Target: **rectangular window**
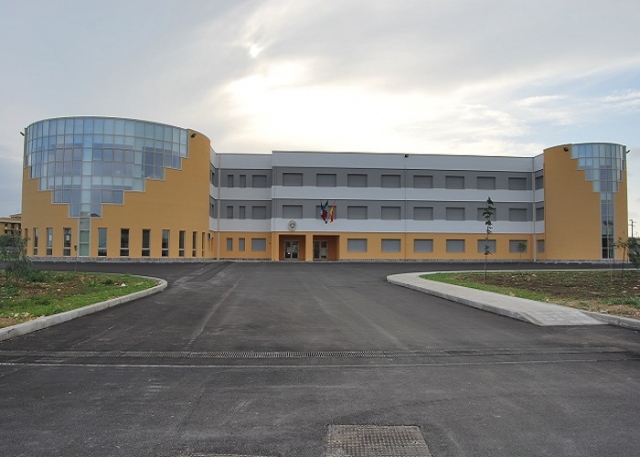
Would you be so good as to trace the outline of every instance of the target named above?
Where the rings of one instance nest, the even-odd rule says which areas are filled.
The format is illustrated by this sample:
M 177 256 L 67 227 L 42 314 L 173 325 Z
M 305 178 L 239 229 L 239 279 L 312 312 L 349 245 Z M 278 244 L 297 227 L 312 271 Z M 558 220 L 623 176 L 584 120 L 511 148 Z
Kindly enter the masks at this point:
M 184 230 L 180 230 L 179 233 L 179 257 L 184 257 L 185 253 L 185 239 L 186 233 Z
M 150 237 L 151 230 L 149 229 L 142 229 L 142 233 L 141 256 L 144 257 L 150 257 L 151 243 L 151 235 Z
M 239 187 L 242 188 L 246 188 L 246 175 L 239 175 Z
M 538 190 L 544 188 L 544 178 L 541 174 L 541 176 L 536 176 L 535 179 L 535 189 Z
M 512 253 L 526 253 L 528 248 L 528 244 L 527 244 L 526 240 L 509 240 L 509 252 Z
M 301 205 L 283 205 L 283 218 L 297 218 L 299 219 L 303 217 L 303 206 Z
M 266 238 L 252 238 L 251 241 L 251 248 L 253 252 L 265 252 L 266 250 Z
M 347 251 L 350 252 L 367 252 L 367 239 L 347 239 Z
M 527 180 L 526 178 L 514 177 L 510 177 L 512 178 L 508 178 L 508 189 L 511 190 L 527 190 Z
M 415 239 L 414 242 L 414 252 L 419 253 L 428 253 L 433 252 L 433 240 L 431 239 Z
M 46 231 L 46 238 L 47 236 L 46 244 L 47 242 L 46 255 L 48 256 L 52 256 L 53 242 L 53 228 L 47 228 Z
M 401 240 L 399 239 L 382 239 L 381 242 L 381 251 L 384 252 L 400 252 L 401 250 Z
M 244 220 L 246 217 L 246 207 L 244 206 L 240 206 L 239 209 L 239 219 Z
M 98 256 L 101 257 L 106 257 L 107 255 L 107 228 L 98 228 Z
M 252 219 L 257 220 L 263 220 L 267 219 L 267 210 L 266 206 L 252 206 Z
M 161 253 L 162 257 L 169 257 L 169 252 L 170 234 L 170 230 L 166 229 L 162 229 L 162 236 Z
M 192 232 L 192 257 L 196 257 L 197 255 L 197 231 L 193 231 L 195 232 Z
M 465 240 L 461 239 L 450 239 L 446 240 L 446 252 L 451 253 L 464 253 L 465 251 Z
M 542 221 L 546 218 L 545 217 L 544 207 L 540 207 L 536 208 L 536 220 L 538 221 Z
M 244 252 L 245 250 L 245 238 L 239 238 L 239 251 Z
M 488 246 L 490 254 L 491 253 L 496 253 L 496 240 L 491 240 L 479 239 L 477 243 L 478 254 L 479 253 L 485 254 L 485 246 Z
M 38 255 L 39 231 L 39 229 L 38 228 L 34 228 L 33 231 L 33 255 L 36 256 Z
M 538 253 L 544 253 L 545 251 L 545 240 L 538 240 L 537 243 L 537 249 Z
M 446 210 L 446 220 L 451 221 L 464 221 L 465 219 L 465 208 L 455 207 L 447 207 Z
M 252 187 L 255 188 L 265 188 L 269 187 L 267 185 L 268 181 L 267 179 L 267 175 L 253 175 L 252 178 Z
M 71 228 L 63 228 L 63 256 L 70 256 L 71 254 Z
M 477 189 L 484 190 L 491 190 L 496 189 L 496 178 L 494 177 L 478 177 L 477 180 Z
M 347 206 L 347 219 L 356 220 L 364 220 L 368 219 L 368 208 L 365 206 Z
M 381 206 L 381 220 L 401 220 L 401 207 L 391 206 Z
M 283 186 L 289 186 L 298 187 L 303 185 L 303 174 L 301 173 L 283 173 Z
M 433 207 L 415 207 L 414 210 L 414 220 L 433 220 Z
M 399 175 L 382 175 L 381 178 L 381 187 L 384 188 L 400 188 L 401 186 L 401 176 Z
M 413 176 L 413 187 L 416 188 L 433 188 L 433 178 L 432 176 L 424 175 L 417 175 Z
M 214 185 L 215 183 L 215 173 L 212 171 L 210 171 L 210 184 Z
M 510 208 L 509 211 L 509 221 L 527 221 L 527 210 L 523 208 Z
M 233 238 L 226 238 L 226 248 L 228 252 L 234 251 L 233 250 Z
M 233 219 L 233 206 L 227 206 L 227 219 Z
M 446 176 L 445 179 L 445 188 L 448 189 L 464 189 L 465 187 L 465 180 L 464 176 Z
M 355 187 L 366 188 L 368 185 L 368 178 L 366 174 L 347 174 L 347 187 Z
M 230 174 L 228 175 L 227 176 L 227 187 L 233 188 L 234 186 L 234 175 Z
M 202 232 L 201 235 L 201 257 L 204 258 L 205 256 L 205 232 Z
M 336 174 L 329 174 L 318 173 L 316 176 L 316 187 L 336 187 L 337 183 L 337 179 Z
M 120 256 L 123 257 L 128 257 L 129 255 L 129 229 L 127 228 L 123 228 L 122 230 L 121 228 L 120 251 Z
M 214 204 L 210 203 L 210 209 L 209 207 L 210 213 L 211 214 L 209 214 L 211 218 L 215 218 L 215 208 Z

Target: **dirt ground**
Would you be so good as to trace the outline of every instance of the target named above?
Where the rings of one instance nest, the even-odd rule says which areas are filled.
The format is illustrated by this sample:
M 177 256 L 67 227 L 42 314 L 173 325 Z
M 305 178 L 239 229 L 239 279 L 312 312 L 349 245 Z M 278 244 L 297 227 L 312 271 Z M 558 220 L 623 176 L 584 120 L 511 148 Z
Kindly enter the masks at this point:
M 568 271 L 489 273 L 485 282 L 483 275 L 460 274 L 460 279 L 514 289 L 522 289 L 542 294 L 545 301 L 572 307 L 583 310 L 605 313 L 618 316 L 640 319 L 640 271 L 615 269 L 611 271 Z

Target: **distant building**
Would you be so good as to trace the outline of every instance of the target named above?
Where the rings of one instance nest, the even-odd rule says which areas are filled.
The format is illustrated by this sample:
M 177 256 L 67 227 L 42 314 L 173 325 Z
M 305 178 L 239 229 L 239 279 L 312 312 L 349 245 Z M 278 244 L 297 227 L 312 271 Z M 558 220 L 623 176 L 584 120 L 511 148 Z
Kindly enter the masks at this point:
M 626 147 L 616 143 L 567 144 L 548 148 L 536 157 L 461 156 L 421 154 L 274 151 L 270 154 L 217 154 L 204 134 L 191 130 L 141 120 L 99 117 L 69 117 L 39 121 L 26 128 L 25 136 L 22 219 L 23 235 L 29 237 L 28 254 L 34 257 L 80 257 L 100 259 L 148 259 L 379 260 L 482 260 L 488 243 L 492 260 L 599 260 L 623 257 L 614 248 L 615 241 L 627 234 Z M 490 241 L 485 243 L 486 227 L 482 213 L 489 196 L 496 208 Z M 524 254 L 518 251 L 522 241 L 527 245 Z
M 0 235 L 20 235 L 21 231 L 21 214 L 15 214 L 8 217 L 0 217 L 0 229 L 1 227 Z

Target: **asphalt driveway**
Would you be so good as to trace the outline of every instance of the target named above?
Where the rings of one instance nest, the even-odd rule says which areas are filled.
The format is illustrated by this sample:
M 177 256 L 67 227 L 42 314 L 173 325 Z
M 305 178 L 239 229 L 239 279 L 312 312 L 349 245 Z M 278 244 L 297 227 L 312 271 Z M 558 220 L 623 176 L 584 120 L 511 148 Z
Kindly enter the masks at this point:
M 539 327 L 470 308 L 386 283 L 387 274 L 435 269 L 462 269 L 473 265 L 382 263 L 250 263 L 192 264 L 79 264 L 78 269 L 129 272 L 161 277 L 171 283 L 164 292 L 0 344 L 0 454 L 15 456 L 182 456 L 192 455 L 325 456 L 328 429 L 341 425 L 417 426 L 433 456 L 631 456 L 640 448 L 640 332 L 611 327 Z M 47 267 L 69 268 L 68 264 Z

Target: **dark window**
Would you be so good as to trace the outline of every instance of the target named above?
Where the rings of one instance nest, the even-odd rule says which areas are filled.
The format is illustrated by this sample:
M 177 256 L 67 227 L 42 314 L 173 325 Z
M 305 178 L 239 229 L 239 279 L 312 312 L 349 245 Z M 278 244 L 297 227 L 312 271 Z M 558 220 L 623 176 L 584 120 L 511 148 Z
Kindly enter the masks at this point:
M 368 178 L 366 174 L 348 174 L 347 177 L 347 186 L 350 187 L 361 187 L 363 188 L 368 186 Z
M 337 181 L 336 174 L 325 174 L 319 173 L 317 174 L 316 175 L 316 186 L 319 187 L 336 187 L 337 183 Z
M 382 175 L 381 178 L 381 187 L 384 188 L 400 188 L 401 186 L 401 176 L 399 175 Z
M 446 176 L 445 179 L 445 188 L 448 189 L 464 189 L 465 187 L 465 180 L 464 176 Z
M 415 207 L 414 210 L 414 220 L 433 220 L 433 207 Z
M 360 220 L 367 220 L 368 216 L 367 206 L 347 206 L 347 219 Z
M 106 257 L 107 255 L 107 228 L 98 228 L 98 256 L 102 257 Z
M 465 240 L 461 239 L 450 239 L 446 240 L 446 252 L 451 253 L 464 253 L 465 251 Z
M 129 255 L 129 229 L 127 228 L 123 228 L 122 230 L 121 228 L 120 251 L 120 256 L 123 257 L 128 257 Z
M 433 178 L 432 176 L 422 175 L 415 175 L 413 178 L 413 187 L 416 188 L 432 188 L 433 186 Z
M 496 188 L 496 178 L 494 177 L 478 177 L 477 180 L 477 188 L 483 190 L 492 190 Z
M 141 256 L 144 257 L 150 257 L 150 248 L 151 244 L 150 235 L 151 230 L 149 229 L 143 229 L 142 232 L 142 243 Z
M 263 220 L 267 219 L 267 210 L 266 206 L 252 206 L 252 219 L 257 220 Z
M 461 207 L 447 207 L 446 210 L 446 220 L 451 221 L 464 221 L 465 219 L 465 208 Z
M 185 249 L 185 237 L 186 233 L 184 230 L 180 230 L 179 233 L 179 257 L 184 257 Z
M 525 178 L 513 177 L 512 178 L 508 178 L 508 189 L 511 190 L 527 190 L 527 179 Z
M 510 208 L 509 211 L 509 221 L 518 221 L 520 222 L 527 221 L 527 210 L 523 208 Z
M 401 220 L 401 207 L 391 206 L 381 206 L 381 220 Z
M 166 229 L 163 229 L 162 232 L 162 257 L 168 257 L 169 255 L 170 232 L 170 230 Z
M 291 186 L 298 187 L 303 185 L 303 174 L 301 173 L 283 173 L 283 186 Z
M 252 187 L 255 188 L 265 188 L 269 187 L 267 185 L 268 181 L 267 179 L 267 175 L 253 175 L 252 178 Z

